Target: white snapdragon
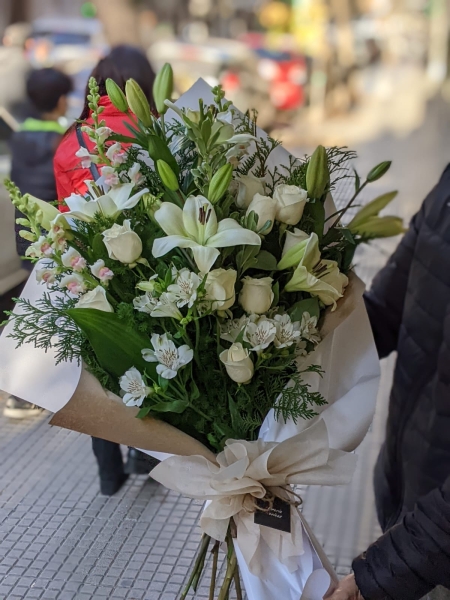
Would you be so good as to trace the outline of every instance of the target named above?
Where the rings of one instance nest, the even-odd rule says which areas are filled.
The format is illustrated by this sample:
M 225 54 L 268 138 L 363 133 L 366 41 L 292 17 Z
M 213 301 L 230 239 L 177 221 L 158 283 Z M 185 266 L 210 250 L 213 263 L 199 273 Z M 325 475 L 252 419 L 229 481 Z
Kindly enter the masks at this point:
M 67 275 L 61 279 L 60 283 L 60 287 L 69 289 L 67 290 L 75 295 L 86 292 L 86 284 L 82 276 L 78 274 L 74 273 L 73 274 Z
M 114 312 L 113 308 L 107 299 L 106 294 L 106 290 L 100 285 L 93 289 L 94 290 L 89 291 L 82 296 L 81 297 L 75 307 L 76 308 L 83 308 L 94 309 L 99 310 L 105 312 Z
M 279 349 L 289 347 L 298 342 L 301 336 L 300 325 L 299 321 L 293 322 L 288 314 L 284 314 L 282 315 L 275 315 L 273 321 L 276 328 L 276 334 L 274 340 L 275 347 Z
M 145 178 L 144 177 L 140 171 L 141 167 L 139 163 L 134 163 L 132 167 L 130 168 L 128 172 L 128 176 L 131 182 L 136 186 L 137 186 L 143 182 Z
M 48 285 L 55 282 L 56 269 L 50 268 L 43 268 L 41 269 L 36 269 L 36 280 L 40 283 L 44 282 Z
M 84 148 L 80 147 L 78 151 L 75 154 L 76 157 L 81 159 L 81 167 L 84 169 L 88 169 L 91 167 L 92 159 L 94 158 L 89 152 L 86 147 Z
M 140 372 L 135 367 L 131 367 L 120 379 L 119 382 L 121 389 L 124 393 L 123 397 L 123 401 L 127 406 L 134 407 L 140 407 L 145 399 L 151 391 L 151 388 L 147 387 Z
M 77 272 L 81 272 L 82 270 L 86 268 L 86 261 L 81 255 L 75 248 L 71 247 L 62 255 L 61 259 L 64 266 L 72 269 Z
M 303 312 L 300 328 L 302 338 L 315 344 L 320 343 L 321 339 L 317 326 L 318 319 L 314 316 L 312 316 L 307 312 Z
M 104 126 L 97 128 L 95 131 L 98 141 L 102 144 L 110 137 L 113 132 L 111 128 Z
M 173 341 L 165 334 L 161 335 L 157 334 L 153 334 L 151 340 L 153 349 L 142 349 L 142 357 L 148 362 L 155 362 L 159 363 L 156 368 L 157 373 L 165 379 L 171 379 L 176 377 L 178 370 L 193 360 L 194 352 L 187 344 L 180 347 L 176 347 Z
M 98 259 L 94 264 L 90 266 L 91 273 L 102 282 L 105 283 L 113 278 L 114 274 L 112 270 L 105 266 L 105 262 L 101 259 Z
M 110 160 L 113 167 L 116 167 L 122 164 L 126 161 L 126 152 L 122 148 L 120 143 L 116 142 L 110 146 L 106 152 L 106 157 Z
M 53 256 L 54 252 L 51 243 L 47 237 L 41 236 L 37 241 L 33 243 L 26 249 L 25 256 L 33 258 L 48 258 Z
M 101 169 L 101 174 L 103 181 L 105 185 L 111 188 L 116 186 L 120 184 L 120 179 L 118 174 L 113 167 L 106 166 Z
M 247 342 L 251 345 L 251 350 L 260 353 L 270 345 L 275 339 L 277 333 L 277 329 L 273 321 L 265 317 L 261 317 L 256 322 L 250 321 L 245 328 L 244 339 Z
M 175 279 L 175 283 L 169 285 L 167 289 L 170 299 L 171 297 L 179 308 L 187 305 L 190 309 L 192 307 L 197 298 L 197 290 L 201 282 L 200 276 L 186 268 L 184 268 L 176 272 Z

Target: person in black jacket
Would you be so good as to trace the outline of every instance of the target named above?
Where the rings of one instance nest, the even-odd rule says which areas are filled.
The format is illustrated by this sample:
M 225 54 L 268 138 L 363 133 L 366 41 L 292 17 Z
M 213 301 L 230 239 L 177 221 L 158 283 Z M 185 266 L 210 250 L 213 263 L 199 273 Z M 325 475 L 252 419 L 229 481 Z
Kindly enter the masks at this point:
M 19 131 L 13 134 L 10 142 L 11 158 L 11 178 L 23 194 L 28 193 L 48 202 L 56 200 L 56 187 L 53 169 L 53 157 L 65 131 L 58 120 L 65 115 L 67 108 L 67 96 L 72 88 L 71 78 L 61 72 L 50 68 L 32 71 L 27 81 L 27 94 L 34 116 L 26 119 Z M 12 396 L 7 399 L 3 415 L 9 418 L 19 419 L 39 414 L 40 408 Z M 24 228 L 15 223 L 17 253 L 23 257 L 30 242 L 20 237 L 19 231 Z M 28 261 L 23 261 L 24 267 L 31 271 L 34 265 Z M 23 214 L 16 209 L 16 219 L 23 218 Z
M 365 300 L 380 359 L 394 351 L 398 353 L 390 399 L 386 438 L 375 468 L 375 487 L 378 518 L 385 533 L 360 556 L 353 561 L 353 574 L 343 579 L 337 589 L 329 596 L 330 600 L 345 600 L 362 597 L 366 600 L 417 600 L 423 597 L 438 599 L 450 598 L 450 537 L 450 164 L 413 219 L 409 230 L 387 264 L 374 280 Z

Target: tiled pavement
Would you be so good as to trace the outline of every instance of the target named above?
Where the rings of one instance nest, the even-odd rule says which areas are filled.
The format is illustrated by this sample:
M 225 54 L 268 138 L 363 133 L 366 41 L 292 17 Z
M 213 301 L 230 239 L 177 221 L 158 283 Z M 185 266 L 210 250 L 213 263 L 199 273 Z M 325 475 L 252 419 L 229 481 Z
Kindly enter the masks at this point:
M 143 476 L 133 476 L 116 496 L 107 499 L 99 494 L 95 463 L 88 437 L 48 426 L 48 415 L 22 422 L 12 422 L 0 416 L 0 600 L 95 600 L 105 598 L 113 600 L 175 600 L 193 560 L 200 535 L 196 523 L 201 506 L 166 490 Z M 347 573 L 353 557 L 378 536 L 371 483 L 372 468 L 382 438 L 387 394 L 393 363 L 391 359 L 383 364 L 383 376 L 377 413 L 372 429 L 358 450 L 359 459 L 358 470 L 350 486 L 339 488 L 308 489 L 303 495 L 305 515 L 339 573 Z M 397 183 L 411 156 L 418 152 L 418 145 L 409 140 L 381 140 L 366 149 L 372 164 L 364 164 L 364 170 L 386 157 L 385 146 L 399 157 L 397 170 L 378 188 L 381 192 L 394 185 L 407 188 L 397 207 L 399 213 L 408 218 L 416 209 L 423 192 L 431 186 L 441 168 L 442 157 L 431 160 L 433 153 L 420 155 L 422 165 L 427 164 L 427 182 L 417 172 Z M 368 281 L 383 263 L 392 246 L 392 241 L 365 250 L 358 260 L 360 275 Z M 432 144 L 425 131 L 415 136 L 415 142 Z M 207 600 L 207 588 L 202 586 L 197 598 Z M 436 128 L 437 119 L 426 126 Z M 0 394 L 0 410 L 5 402 Z M 432 130 L 437 140 L 441 134 Z

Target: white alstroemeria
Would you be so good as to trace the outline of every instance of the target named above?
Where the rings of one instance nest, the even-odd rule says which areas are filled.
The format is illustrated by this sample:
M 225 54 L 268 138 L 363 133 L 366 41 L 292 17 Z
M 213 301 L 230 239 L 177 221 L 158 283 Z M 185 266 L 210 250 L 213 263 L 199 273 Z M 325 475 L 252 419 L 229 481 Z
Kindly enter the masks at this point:
M 248 148 L 252 142 L 258 139 L 248 134 L 236 134 L 227 140 L 226 144 L 230 144 L 230 148 L 226 151 L 226 158 L 228 162 L 234 165 L 237 165 L 242 157 L 248 153 Z
M 205 274 L 209 272 L 220 253 L 218 248 L 242 245 L 261 245 L 261 238 L 255 233 L 242 227 L 234 219 L 228 218 L 218 222 L 214 208 L 210 202 L 203 196 L 192 196 L 186 199 L 183 210 L 171 202 L 163 202 L 161 206 L 155 213 L 155 218 L 167 236 L 154 240 L 152 252 L 155 259 L 163 256 L 175 248 L 188 248 L 192 250 L 195 262 L 200 271 Z
M 100 143 L 102 144 L 110 137 L 113 132 L 111 128 L 104 126 L 103 126 L 96 129 L 95 132 Z
M 158 301 L 154 309 L 152 310 L 151 315 L 153 317 L 158 317 L 162 318 L 166 317 L 173 318 L 180 320 L 184 317 L 183 316 L 169 293 L 165 292 L 158 298 Z
M 275 347 L 280 349 L 290 346 L 298 341 L 301 335 L 299 322 L 293 322 L 288 314 L 281 315 L 275 315 L 273 320 L 276 328 L 276 335 L 274 341 Z
M 68 289 L 68 291 L 75 295 L 86 292 L 86 284 L 82 276 L 78 274 L 74 273 L 73 274 L 67 275 L 61 279 L 59 283 L 60 287 L 64 288 L 64 287 Z
M 109 302 L 106 295 L 106 290 L 100 285 L 95 288 L 82 295 L 75 307 L 76 308 L 96 309 L 105 312 L 109 312 L 111 313 L 115 311 L 112 306 Z
M 86 261 L 76 249 L 71 246 L 61 257 L 62 262 L 65 267 L 72 268 L 74 271 L 79 272 L 86 268 Z
M 116 142 L 110 146 L 106 152 L 106 157 L 110 160 L 113 167 L 116 167 L 122 164 L 126 161 L 126 151 L 122 149 L 121 143 Z
M 47 286 L 55 281 L 56 269 L 50 268 L 46 267 L 48 268 L 36 269 L 36 278 L 37 282 L 41 283 L 43 282 L 47 284 Z
M 175 301 L 176 305 L 180 308 L 187 305 L 190 309 L 192 307 L 197 298 L 197 290 L 201 282 L 201 278 L 195 273 L 186 268 L 184 268 L 179 271 L 177 270 L 175 283 L 168 286 L 167 290 L 171 298 Z
M 178 370 L 193 360 L 194 352 L 187 344 L 177 348 L 172 340 L 168 338 L 167 334 L 160 335 L 158 334 L 152 334 L 151 342 L 154 350 L 148 349 L 142 349 L 142 357 L 148 362 L 158 362 L 156 369 L 157 373 L 165 379 L 171 379 L 176 377 Z
M 140 407 L 147 396 L 149 395 L 151 388 L 147 387 L 140 372 L 134 367 L 132 367 L 118 380 L 122 391 L 124 392 L 123 401 L 128 407 Z
M 107 166 L 101 168 L 101 173 L 102 179 L 105 185 L 107 185 L 110 189 L 120 184 L 120 179 L 118 174 L 113 167 Z
M 92 161 L 93 157 L 86 148 L 80 147 L 78 151 L 75 154 L 76 157 L 81 159 L 81 167 L 84 169 L 89 169 L 91 166 Z
M 239 335 L 246 326 L 250 322 L 250 318 L 245 315 L 237 319 L 231 319 L 226 321 L 221 327 L 221 333 L 220 338 L 233 343 L 234 343 Z
M 136 311 L 151 314 L 156 307 L 158 303 L 158 299 L 153 297 L 150 292 L 146 292 L 146 293 L 133 299 L 133 306 Z
M 128 172 L 128 176 L 131 182 L 136 186 L 140 184 L 144 181 L 144 177 L 140 171 L 141 167 L 139 163 L 134 163 L 132 167 L 130 168 Z
M 50 257 L 54 255 L 54 250 L 48 238 L 42 235 L 37 241 L 33 243 L 27 248 L 25 252 L 25 256 L 33 258 L 37 258 Z
M 312 316 L 307 312 L 303 312 L 300 328 L 302 338 L 315 344 L 320 343 L 321 339 L 317 326 L 318 319 L 314 316 Z
M 244 335 L 244 340 L 252 345 L 251 350 L 259 353 L 270 345 L 274 340 L 277 333 L 277 329 L 273 321 L 263 316 L 255 322 L 250 321 L 246 327 Z
M 263 178 L 257 178 L 252 175 L 238 175 L 235 180 L 238 185 L 238 191 L 236 199 L 236 205 L 242 209 L 246 209 L 252 201 L 255 195 L 258 194 L 265 196 L 265 186 Z
M 146 188 L 132 195 L 132 191 L 134 187 L 134 183 L 126 183 L 117 186 L 111 189 L 106 193 L 99 197 L 93 196 L 93 199 L 88 200 L 84 197 L 78 194 L 73 194 L 65 200 L 70 212 L 64 214 L 69 217 L 87 222 L 92 222 L 97 212 L 107 217 L 116 218 L 121 212 L 135 207 L 143 195 L 147 193 L 148 189 Z
M 104 283 L 108 281 L 113 278 L 114 274 L 112 270 L 105 266 L 105 262 L 101 259 L 98 259 L 94 264 L 90 266 L 91 273 L 102 282 Z
M 298 357 L 303 357 L 307 355 L 307 342 L 303 340 L 301 340 L 297 342 L 295 350 L 295 355 Z

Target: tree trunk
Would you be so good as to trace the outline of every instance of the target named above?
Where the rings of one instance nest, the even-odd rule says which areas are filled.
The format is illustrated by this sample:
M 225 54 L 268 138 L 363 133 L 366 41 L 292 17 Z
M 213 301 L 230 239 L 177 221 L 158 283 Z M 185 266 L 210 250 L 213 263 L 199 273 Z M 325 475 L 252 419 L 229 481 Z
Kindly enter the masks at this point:
M 99 18 L 103 24 L 108 41 L 113 46 L 120 44 L 125 44 L 140 45 L 140 40 L 138 22 L 138 13 L 132 0 L 93 0 L 97 9 Z

